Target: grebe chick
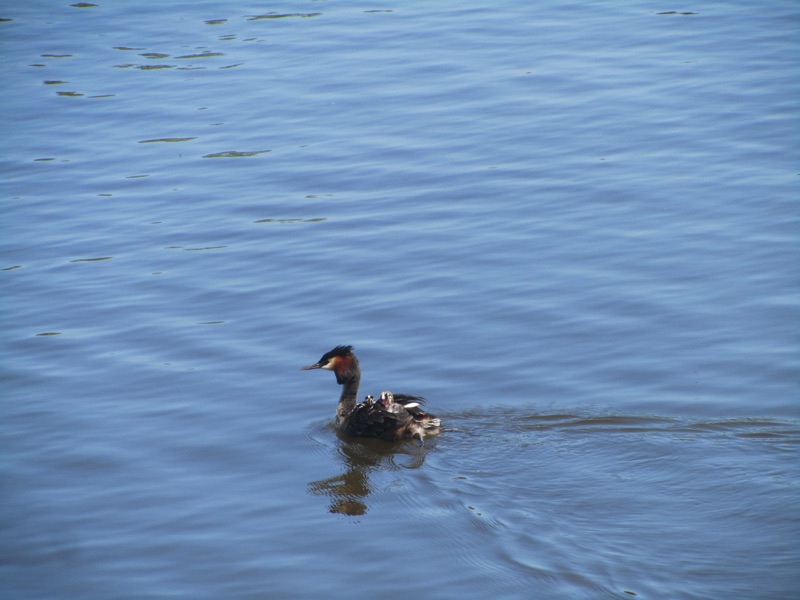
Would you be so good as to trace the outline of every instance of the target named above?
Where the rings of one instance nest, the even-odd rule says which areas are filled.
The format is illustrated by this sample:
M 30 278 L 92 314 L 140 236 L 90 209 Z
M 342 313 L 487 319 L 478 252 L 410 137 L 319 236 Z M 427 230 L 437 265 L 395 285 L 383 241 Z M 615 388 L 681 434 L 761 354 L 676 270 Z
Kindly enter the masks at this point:
M 425 399 L 418 397 L 384 392 L 377 403 L 372 396 L 367 396 L 362 404 L 356 402 L 361 374 L 358 360 L 353 352 L 352 346 L 337 346 L 322 356 L 318 362 L 304 367 L 300 370 L 323 369 L 333 371 L 339 384 L 343 386 L 336 412 L 336 425 L 339 430 L 348 435 L 367 437 L 374 437 L 390 441 L 416 438 L 422 443 L 426 435 L 438 434 L 441 430 L 440 420 L 418 407 Z
M 397 408 L 395 408 L 400 406 L 394 403 L 394 394 L 390 391 L 381 392 L 380 401 L 385 410 L 392 412 L 397 412 Z
M 409 410 L 413 409 L 419 406 L 421 398 L 399 394 L 395 396 L 391 391 L 383 391 L 380 397 L 380 401 L 384 408 L 386 410 L 390 412 L 398 412 L 402 409 Z

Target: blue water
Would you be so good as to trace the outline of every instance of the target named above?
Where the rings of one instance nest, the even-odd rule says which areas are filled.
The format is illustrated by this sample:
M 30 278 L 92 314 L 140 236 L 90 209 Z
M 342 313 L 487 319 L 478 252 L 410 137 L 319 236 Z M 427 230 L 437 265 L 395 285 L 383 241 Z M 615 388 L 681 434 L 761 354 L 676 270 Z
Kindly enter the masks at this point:
M 684 7 L 642 3 L 564 3 L 278 2 L 17 3 L 0 8 L 1 147 L 3 360 L 0 432 L 0 593 L 7 598 L 323 598 L 794 598 L 800 585 L 799 469 L 800 413 L 798 210 L 800 8 L 792 2 L 760 3 L 706 2 Z M 423 447 L 346 439 L 330 427 L 339 389 L 330 373 L 297 371 L 337 344 L 354 344 L 364 370 L 363 394 L 387 389 L 426 396 L 448 431 Z

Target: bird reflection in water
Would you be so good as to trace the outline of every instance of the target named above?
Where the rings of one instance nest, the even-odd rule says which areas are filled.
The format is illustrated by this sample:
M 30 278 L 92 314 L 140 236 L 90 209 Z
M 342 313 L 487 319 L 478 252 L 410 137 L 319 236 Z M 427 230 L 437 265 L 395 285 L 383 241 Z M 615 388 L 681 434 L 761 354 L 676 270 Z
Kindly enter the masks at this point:
M 352 438 L 337 432 L 337 448 L 344 472 L 338 475 L 309 483 L 310 494 L 330 497 L 329 512 L 353 516 L 365 515 L 368 511 L 367 498 L 372 491 L 369 480 L 371 471 L 407 469 L 417 469 L 423 465 L 425 457 L 431 446 L 420 446 L 413 442 L 389 443 L 381 440 L 365 438 Z

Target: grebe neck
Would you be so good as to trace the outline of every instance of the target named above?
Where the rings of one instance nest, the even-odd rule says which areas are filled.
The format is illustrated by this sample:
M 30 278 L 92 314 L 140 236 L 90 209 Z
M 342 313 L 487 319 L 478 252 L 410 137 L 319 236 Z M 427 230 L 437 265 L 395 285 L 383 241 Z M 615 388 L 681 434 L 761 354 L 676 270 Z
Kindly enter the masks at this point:
M 337 408 L 336 415 L 337 424 L 340 426 L 345 422 L 346 418 L 356 405 L 360 380 L 360 373 L 354 373 L 351 377 L 342 383 L 343 387 Z

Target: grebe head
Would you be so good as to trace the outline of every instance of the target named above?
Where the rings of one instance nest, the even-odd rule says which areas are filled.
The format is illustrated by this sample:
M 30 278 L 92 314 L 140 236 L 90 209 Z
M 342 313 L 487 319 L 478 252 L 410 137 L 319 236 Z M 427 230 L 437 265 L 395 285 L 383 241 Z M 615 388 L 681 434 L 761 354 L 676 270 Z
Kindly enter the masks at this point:
M 337 383 L 342 384 L 359 373 L 358 361 L 352 351 L 353 347 L 349 345 L 341 345 L 334 348 L 322 356 L 318 362 L 301 368 L 301 370 L 323 369 L 333 371 L 337 379 Z

